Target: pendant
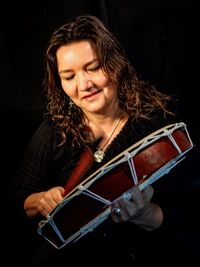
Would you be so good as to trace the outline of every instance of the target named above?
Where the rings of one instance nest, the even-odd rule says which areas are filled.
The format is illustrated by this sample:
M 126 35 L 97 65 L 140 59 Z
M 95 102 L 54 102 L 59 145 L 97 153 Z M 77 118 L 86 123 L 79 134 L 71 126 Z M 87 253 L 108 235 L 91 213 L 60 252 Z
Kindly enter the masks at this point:
M 105 155 L 104 151 L 100 149 L 96 149 L 98 150 L 94 153 L 94 158 L 96 162 L 100 163 L 103 159 Z

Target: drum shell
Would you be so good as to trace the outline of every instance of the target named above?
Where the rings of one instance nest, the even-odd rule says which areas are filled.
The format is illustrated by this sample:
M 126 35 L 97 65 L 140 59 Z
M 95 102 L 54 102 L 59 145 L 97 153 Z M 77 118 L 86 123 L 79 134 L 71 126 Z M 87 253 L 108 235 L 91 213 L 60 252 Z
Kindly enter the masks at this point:
M 178 149 L 167 135 L 160 138 L 142 149 L 139 149 L 137 153 L 130 157 L 126 156 L 134 151 L 130 151 L 124 155 L 127 159 L 101 176 L 96 175 L 91 179 L 87 180 L 81 184 L 82 189 L 86 188 L 90 191 L 111 203 L 122 196 L 126 192 L 136 185 L 132 173 L 132 167 L 136 173 L 137 185 L 147 181 L 151 175 L 170 161 L 181 157 L 185 152 L 191 148 L 191 142 L 185 132 L 184 128 L 175 130 L 172 134 L 173 139 L 177 145 L 178 143 Z M 108 205 L 101 201 L 90 196 L 84 194 L 84 190 L 79 190 L 79 186 L 69 198 L 66 198 L 60 207 L 50 214 L 50 219 L 48 220 L 39 227 L 39 232 L 49 241 L 55 246 L 59 248 L 67 244 L 85 234 L 81 229 L 85 228 L 87 233 L 94 230 L 97 217 L 101 221 L 107 218 L 107 215 L 102 220 L 101 215 L 108 209 Z

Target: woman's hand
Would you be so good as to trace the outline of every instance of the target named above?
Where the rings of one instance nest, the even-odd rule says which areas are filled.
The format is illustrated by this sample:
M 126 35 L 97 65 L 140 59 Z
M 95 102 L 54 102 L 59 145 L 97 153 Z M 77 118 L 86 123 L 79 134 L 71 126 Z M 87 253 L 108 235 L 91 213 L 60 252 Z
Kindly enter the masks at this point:
M 130 221 L 147 230 L 152 230 L 160 226 L 162 222 L 163 218 L 162 211 L 159 206 L 151 202 L 152 197 L 154 193 L 153 187 L 150 185 L 145 188 L 142 192 L 137 186 L 134 186 L 129 193 L 125 193 L 123 197 L 113 204 L 111 218 L 116 222 Z
M 24 208 L 27 215 L 29 217 L 35 216 L 40 214 L 46 217 L 63 199 L 64 189 L 63 187 L 58 186 L 52 188 L 47 191 L 31 194 L 29 197 L 28 196 L 24 203 Z

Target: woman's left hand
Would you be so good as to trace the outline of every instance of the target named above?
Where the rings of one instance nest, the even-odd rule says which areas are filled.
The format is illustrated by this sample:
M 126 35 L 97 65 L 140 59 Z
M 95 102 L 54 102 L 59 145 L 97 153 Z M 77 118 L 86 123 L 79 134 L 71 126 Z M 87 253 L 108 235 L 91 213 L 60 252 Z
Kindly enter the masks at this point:
M 112 211 L 111 216 L 114 221 L 117 222 L 131 221 L 140 226 L 148 230 L 156 228 L 162 223 L 163 217 L 162 211 L 158 205 L 151 203 L 152 198 L 154 193 L 153 187 L 149 184 L 145 189 L 141 191 L 137 186 L 134 186 L 129 192 L 124 194 L 125 195 L 112 205 Z

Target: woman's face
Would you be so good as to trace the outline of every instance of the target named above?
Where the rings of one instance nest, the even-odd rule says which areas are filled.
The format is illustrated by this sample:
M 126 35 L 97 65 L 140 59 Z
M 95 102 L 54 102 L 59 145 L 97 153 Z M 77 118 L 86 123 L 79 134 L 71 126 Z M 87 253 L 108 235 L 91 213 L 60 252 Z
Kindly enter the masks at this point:
M 117 94 L 116 89 L 113 85 L 110 79 L 104 74 L 102 70 L 95 52 L 91 45 L 89 41 L 80 41 L 65 46 L 61 46 L 57 51 L 57 56 L 58 70 L 60 76 L 62 87 L 65 92 L 71 99 L 74 103 L 82 109 L 85 114 L 97 113 L 98 114 L 105 114 L 110 111 L 118 105 Z

